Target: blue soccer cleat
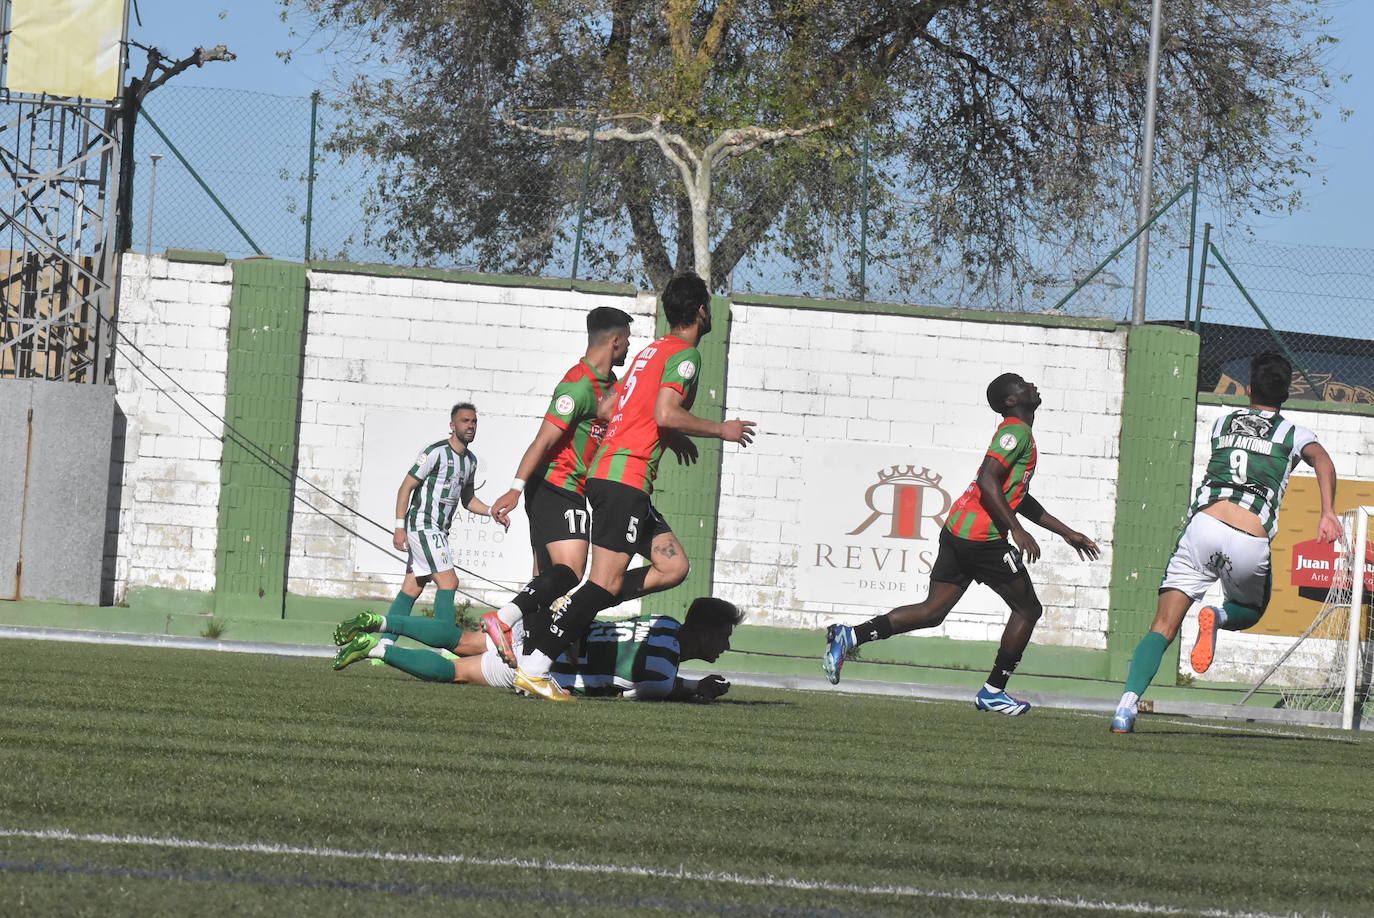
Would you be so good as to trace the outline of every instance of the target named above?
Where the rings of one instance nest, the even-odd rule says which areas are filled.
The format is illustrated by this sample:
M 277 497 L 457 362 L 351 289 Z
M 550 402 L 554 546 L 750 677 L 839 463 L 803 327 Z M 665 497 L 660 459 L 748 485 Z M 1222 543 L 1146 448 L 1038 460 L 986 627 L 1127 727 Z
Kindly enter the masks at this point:
M 854 630 L 850 625 L 830 625 L 827 629 L 827 647 L 822 659 L 822 666 L 826 676 L 831 684 L 838 684 L 840 680 L 840 670 L 845 661 L 853 658 L 856 645 Z
M 1030 703 L 1023 700 L 1017 699 L 1003 691 L 990 691 L 985 687 L 980 689 L 975 697 L 975 707 L 980 711 L 989 711 L 998 713 L 1008 716 L 1018 716 L 1027 712 L 1031 709 Z
M 1122 707 L 1117 709 L 1112 719 L 1110 729 L 1112 733 L 1124 734 L 1125 733 L 1133 733 L 1136 717 L 1136 711 L 1129 708 Z

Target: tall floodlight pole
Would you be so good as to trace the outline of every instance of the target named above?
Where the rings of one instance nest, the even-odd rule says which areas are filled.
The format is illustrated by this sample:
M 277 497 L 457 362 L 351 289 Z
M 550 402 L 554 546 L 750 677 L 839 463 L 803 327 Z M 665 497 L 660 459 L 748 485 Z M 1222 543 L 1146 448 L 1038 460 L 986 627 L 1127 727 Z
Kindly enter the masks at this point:
M 1161 25 L 1162 13 L 1162 0 L 1152 0 L 1147 80 L 1147 92 L 1143 140 L 1140 164 L 1141 175 L 1137 208 L 1137 228 L 1144 226 L 1150 218 L 1151 208 L 1154 141 Z M 1149 248 L 1149 230 L 1142 231 L 1137 240 L 1133 294 L 1132 325 L 1141 325 L 1145 322 Z

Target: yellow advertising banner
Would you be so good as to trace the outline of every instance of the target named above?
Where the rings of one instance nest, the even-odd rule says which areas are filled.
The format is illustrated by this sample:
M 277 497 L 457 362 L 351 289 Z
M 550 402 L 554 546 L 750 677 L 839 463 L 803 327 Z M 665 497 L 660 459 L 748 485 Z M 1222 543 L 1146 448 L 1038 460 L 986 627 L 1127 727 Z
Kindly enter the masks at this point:
M 1325 600 L 1335 553 L 1331 546 L 1322 546 L 1314 542 L 1320 509 L 1320 501 L 1317 480 L 1312 477 L 1293 475 L 1283 501 L 1278 530 L 1272 543 L 1271 560 L 1273 575 L 1273 592 L 1267 612 L 1249 632 L 1293 637 L 1302 634 L 1320 611 Z M 1342 478 L 1338 482 L 1336 508 L 1340 514 L 1361 505 L 1374 505 L 1374 482 Z M 1371 581 L 1366 572 L 1366 585 Z
M 116 98 L 120 92 L 120 59 L 127 0 L 11 0 L 11 31 L 5 85 L 10 91 L 105 100 Z

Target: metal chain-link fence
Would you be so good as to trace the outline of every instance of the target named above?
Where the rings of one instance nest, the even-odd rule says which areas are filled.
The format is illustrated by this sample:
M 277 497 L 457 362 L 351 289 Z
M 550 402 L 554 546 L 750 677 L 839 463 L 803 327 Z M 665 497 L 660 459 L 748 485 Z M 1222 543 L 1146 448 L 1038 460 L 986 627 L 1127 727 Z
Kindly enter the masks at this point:
M 1239 233 L 1221 234 L 1205 229 L 1207 260 L 1203 263 L 1199 246 L 1200 316 L 1195 312 L 1192 325 L 1202 336 L 1201 390 L 1241 395 L 1248 380 L 1248 358 L 1258 351 L 1269 350 L 1286 354 L 1295 367 L 1293 397 L 1374 406 L 1374 262 L 1374 250 L 1270 243 Z
M 659 195 L 650 208 L 666 252 L 682 251 L 690 217 L 661 190 L 675 179 L 649 144 L 637 159 L 626 144 L 581 142 L 574 156 L 550 156 L 551 140 L 493 125 L 492 143 L 517 146 L 527 166 L 514 175 L 476 160 L 465 173 L 340 150 L 368 149 L 367 126 L 350 122 L 349 113 L 316 99 L 169 85 L 149 96 L 137 130 L 132 236 L 135 247 L 208 249 L 239 257 L 259 253 L 290 259 L 330 259 L 603 280 L 650 286 L 640 248 L 655 242 L 633 231 L 619 181 L 625 169 L 660 170 Z M 929 201 L 916 201 L 898 169 L 863 150 L 828 151 L 811 162 L 797 155 L 792 166 L 797 188 L 767 234 L 727 271 L 727 287 L 737 291 L 1127 319 L 1132 311 L 1134 203 L 1124 199 L 1113 224 L 1018 232 L 1015 257 L 972 270 L 961 254 L 930 246 L 925 230 Z M 1203 334 L 1202 390 L 1234 391 L 1246 381 L 1241 362 L 1259 349 L 1287 349 L 1315 390 L 1331 400 L 1374 402 L 1374 250 L 1267 244 L 1237 231 L 1204 233 L 1191 185 L 1165 191 L 1151 234 L 1146 310 L 1150 322 L 1186 323 Z M 738 219 L 749 207 L 723 172 L 716 195 L 717 212 Z M 731 165 L 742 171 L 782 152 L 774 148 Z M 459 219 L 432 200 L 459 202 Z M 486 111 L 451 115 L 492 121 Z M 406 201 L 434 199 L 414 208 Z

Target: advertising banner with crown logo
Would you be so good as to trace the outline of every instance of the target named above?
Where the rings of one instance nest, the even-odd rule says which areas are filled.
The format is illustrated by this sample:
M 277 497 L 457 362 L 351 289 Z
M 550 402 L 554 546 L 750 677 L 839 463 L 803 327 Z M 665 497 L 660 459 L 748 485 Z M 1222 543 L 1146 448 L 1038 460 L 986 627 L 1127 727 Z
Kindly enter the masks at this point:
M 952 502 L 972 482 L 983 457 L 983 450 L 956 450 L 893 444 L 824 444 L 811 449 L 802 466 L 808 492 L 799 517 L 798 592 L 808 600 L 887 608 L 923 597 L 938 547 L 938 536 Z

